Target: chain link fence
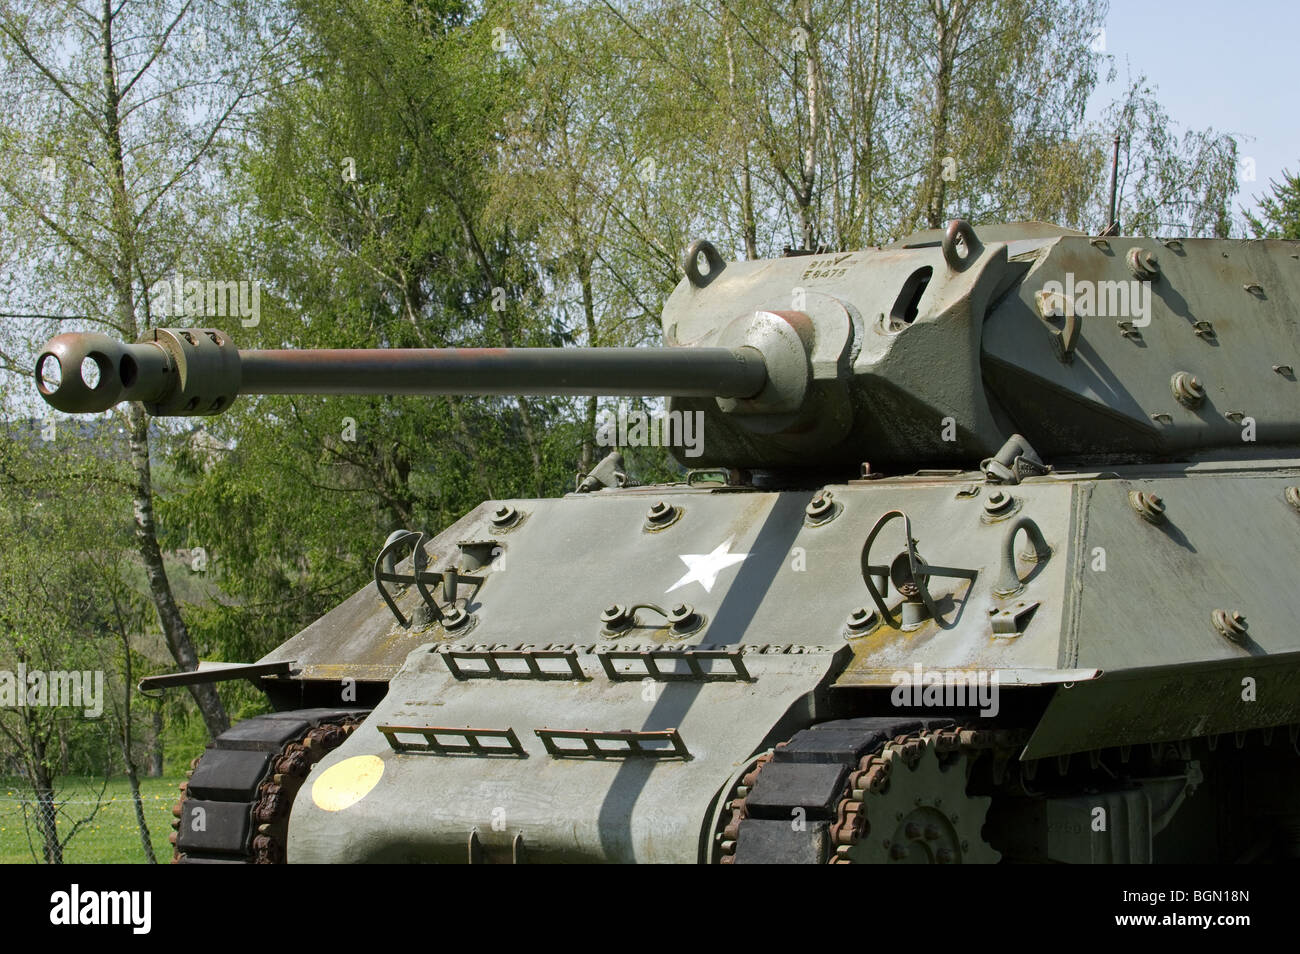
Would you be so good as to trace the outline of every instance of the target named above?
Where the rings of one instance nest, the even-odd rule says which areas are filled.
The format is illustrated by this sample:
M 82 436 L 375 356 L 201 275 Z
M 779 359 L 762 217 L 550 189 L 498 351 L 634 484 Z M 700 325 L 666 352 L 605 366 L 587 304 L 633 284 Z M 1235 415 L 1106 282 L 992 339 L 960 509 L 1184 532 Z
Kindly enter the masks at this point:
M 57 786 L 52 803 L 42 805 L 29 785 L 23 780 L 0 781 L 0 864 L 46 863 L 43 816 L 53 819 L 64 863 L 98 864 L 145 863 L 147 859 L 128 780 L 63 779 Z M 161 864 L 171 861 L 172 810 L 178 800 L 178 778 L 141 778 L 140 783 L 141 806 L 156 860 Z

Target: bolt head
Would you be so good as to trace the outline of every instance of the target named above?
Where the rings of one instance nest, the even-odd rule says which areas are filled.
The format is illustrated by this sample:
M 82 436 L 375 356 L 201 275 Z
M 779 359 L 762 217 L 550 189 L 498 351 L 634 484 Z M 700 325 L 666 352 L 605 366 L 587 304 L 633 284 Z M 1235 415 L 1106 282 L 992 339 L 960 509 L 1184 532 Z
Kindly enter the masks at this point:
M 805 509 L 806 515 L 811 518 L 821 518 L 826 516 L 834 510 L 834 504 L 831 496 L 828 492 L 822 491 L 817 494 L 809 503 Z
M 999 490 L 995 490 L 988 495 L 985 499 L 983 505 L 984 510 L 990 514 L 998 514 L 1003 513 L 1009 509 L 1013 504 L 1015 500 L 1010 495 L 1003 491 Z
M 1129 498 L 1130 504 L 1138 515 L 1149 522 L 1158 523 L 1163 520 L 1166 509 L 1164 501 L 1156 494 L 1143 491 L 1129 491 Z
M 627 608 L 621 604 L 610 604 L 601 614 L 601 622 L 607 625 L 615 625 L 626 621 L 627 615 Z
M 849 617 L 849 626 L 855 628 L 864 628 L 870 625 L 873 621 L 875 617 L 875 612 L 861 607 L 852 612 Z
M 1144 281 L 1151 281 L 1158 275 L 1159 269 L 1158 258 L 1149 250 L 1136 247 L 1129 250 L 1127 258 L 1129 267 L 1135 278 Z
M 1187 371 L 1178 371 L 1172 377 L 1170 383 L 1172 392 L 1176 400 L 1185 407 L 1192 408 L 1198 407 L 1203 403 L 1206 396 L 1206 391 L 1202 382 L 1198 377 Z
M 675 606 L 668 612 L 667 617 L 672 626 L 673 635 L 684 636 L 699 629 L 703 622 L 702 618 L 698 615 L 690 604 L 683 603 Z

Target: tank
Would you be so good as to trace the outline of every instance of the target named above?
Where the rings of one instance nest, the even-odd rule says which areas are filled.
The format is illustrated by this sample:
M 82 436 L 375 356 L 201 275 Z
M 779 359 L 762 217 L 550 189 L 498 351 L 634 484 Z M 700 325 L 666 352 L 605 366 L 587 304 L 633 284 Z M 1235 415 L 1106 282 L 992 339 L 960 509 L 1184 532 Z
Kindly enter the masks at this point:
M 275 711 L 231 727 L 197 761 L 179 807 L 175 857 L 182 862 L 478 862 L 925 863 L 1293 860 L 1300 855 L 1300 383 L 1300 243 L 1091 236 L 1036 223 L 980 228 L 958 222 L 868 251 L 727 262 L 705 241 L 688 249 L 684 277 L 663 307 L 663 348 L 301 351 L 240 351 L 222 329 L 158 329 L 134 345 L 91 334 L 58 335 L 38 358 L 37 383 L 47 402 L 67 412 L 93 412 L 132 399 L 156 415 L 217 414 L 243 394 L 441 393 L 665 396 L 664 421 L 698 424 L 698 445 L 674 448 L 689 470 L 681 483 L 635 486 L 615 451 L 563 498 L 486 500 L 448 528 L 401 528 L 375 545 L 373 582 L 260 660 L 152 678 L 149 689 L 224 678 L 255 680 Z M 99 368 L 93 389 L 78 372 L 87 358 Z

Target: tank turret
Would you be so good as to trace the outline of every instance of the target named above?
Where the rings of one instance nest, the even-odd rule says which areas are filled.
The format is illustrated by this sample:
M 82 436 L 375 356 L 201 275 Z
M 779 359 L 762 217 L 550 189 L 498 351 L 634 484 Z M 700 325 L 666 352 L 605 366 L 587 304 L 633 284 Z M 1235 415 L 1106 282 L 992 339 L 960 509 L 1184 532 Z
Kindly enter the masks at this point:
M 239 351 L 226 333 L 215 329 L 153 329 L 144 341 L 127 346 L 95 333 L 54 337 L 38 358 L 37 382 L 46 401 L 64 412 L 99 412 L 122 400 L 140 400 L 156 415 L 202 415 L 223 412 L 239 394 L 418 394 L 639 395 L 669 397 L 671 409 L 702 413 L 703 450 L 691 464 L 756 468 L 870 463 L 880 469 L 965 465 L 995 456 L 1015 434 L 1023 434 L 1043 456 L 1139 461 L 1242 445 L 1243 427 L 1255 446 L 1300 443 L 1295 380 L 1296 330 L 1280 303 L 1300 297 L 1300 277 L 1270 241 L 1235 245 L 1230 256 L 1215 240 L 1158 241 L 1134 238 L 1092 238 L 1041 225 L 994 228 L 982 242 L 968 224 L 955 220 L 944 233 L 923 233 L 897 245 L 865 251 L 727 263 L 707 241 L 688 249 L 684 279 L 668 299 L 662 316 L 665 347 L 593 349 L 418 349 Z M 78 371 L 88 361 L 96 367 L 93 389 Z M 1211 266 L 1226 277 L 1209 281 Z

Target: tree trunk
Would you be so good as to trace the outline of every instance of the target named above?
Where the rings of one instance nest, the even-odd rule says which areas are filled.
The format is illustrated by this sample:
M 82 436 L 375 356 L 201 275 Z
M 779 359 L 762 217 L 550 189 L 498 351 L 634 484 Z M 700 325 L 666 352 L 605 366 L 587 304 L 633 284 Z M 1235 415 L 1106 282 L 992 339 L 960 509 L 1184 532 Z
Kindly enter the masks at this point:
M 132 750 L 132 697 L 135 691 L 129 637 L 124 629 L 120 634 L 123 657 L 123 674 L 124 678 L 123 705 L 119 739 L 119 747 L 123 760 L 132 797 L 138 831 L 147 862 L 155 865 L 157 861 L 152 847 L 150 834 L 144 814 L 137 773 Z
M 803 248 L 810 251 L 816 247 L 816 225 L 811 207 L 816 177 L 816 155 L 820 108 L 816 45 L 812 32 L 810 0 L 802 0 L 800 7 L 800 25 L 803 30 L 807 47 L 805 58 L 805 90 L 809 127 L 800 174 L 801 190 L 796 197 L 801 227 Z
M 101 38 L 104 121 L 110 165 L 113 228 L 117 238 L 118 254 L 114 266 L 114 287 L 118 324 L 129 341 L 139 336 L 132 290 L 138 259 L 133 222 L 134 211 L 129 195 L 122 142 L 113 34 L 113 13 L 111 0 L 104 0 Z M 151 594 L 172 656 L 183 669 L 197 669 L 197 655 L 171 589 L 157 539 L 152 497 L 147 416 L 141 404 L 132 402 L 128 412 L 130 455 L 135 478 L 134 505 L 137 544 L 144 564 Z M 203 684 L 190 689 L 210 734 L 214 738 L 230 725 L 215 687 Z
M 135 479 L 134 496 L 134 511 L 136 540 L 143 562 L 150 591 L 170 653 L 181 668 L 189 672 L 198 668 L 198 656 L 170 586 L 158 541 L 153 505 L 148 440 L 148 420 L 142 404 L 134 402 L 129 405 L 128 416 L 130 456 Z M 214 685 L 200 684 L 189 687 L 191 694 L 199 708 L 210 735 L 214 738 L 229 727 L 229 720 Z
M 148 772 L 148 777 L 155 778 L 161 778 L 164 773 L 164 755 L 163 742 L 164 722 L 161 702 L 155 700 L 151 707 L 151 714 L 152 730 L 150 742 L 150 758 Z
M 44 861 L 49 864 L 61 864 L 63 861 L 61 845 L 59 841 L 56 808 L 54 804 L 54 794 L 53 781 L 44 763 L 46 751 L 45 743 L 33 733 L 31 758 L 29 766 L 32 784 L 36 799 L 37 825 L 41 840 Z
M 941 228 L 944 223 L 946 204 L 946 181 L 943 176 L 943 163 L 947 140 L 951 88 L 963 12 L 961 0 L 957 0 L 945 10 L 941 0 L 935 0 L 936 44 L 938 59 L 938 70 L 936 75 L 934 109 L 928 178 L 928 187 L 925 199 L 925 214 L 928 228 Z
M 144 813 L 137 772 L 129 754 L 124 752 L 124 757 L 126 761 L 126 770 L 133 802 L 138 830 L 146 859 L 149 864 L 158 864 L 151 842 L 151 836 Z
M 757 229 L 753 206 L 752 183 L 748 144 L 739 125 L 740 112 L 736 87 L 736 72 L 732 33 L 728 19 L 728 26 L 724 33 L 724 38 L 731 109 L 731 123 L 736 142 L 741 146 L 741 226 L 747 260 L 757 260 Z M 724 19 L 730 17 L 724 5 L 723 12 Z
M 876 245 L 876 215 L 874 130 L 881 69 L 882 47 L 881 31 L 882 27 L 880 1 L 876 0 L 873 11 L 873 19 L 871 49 L 871 63 L 868 90 L 864 114 L 865 128 L 863 138 L 864 142 L 860 155 L 862 174 L 862 198 L 865 223 L 865 246 Z
M 588 347 L 598 346 L 597 324 L 595 314 L 594 293 L 591 271 L 591 261 L 583 249 L 577 251 L 577 270 L 582 292 L 583 310 Z M 582 444 L 580 470 L 583 475 L 589 474 L 595 464 L 595 440 L 597 409 L 597 397 L 589 396 L 585 403 L 585 425 Z

